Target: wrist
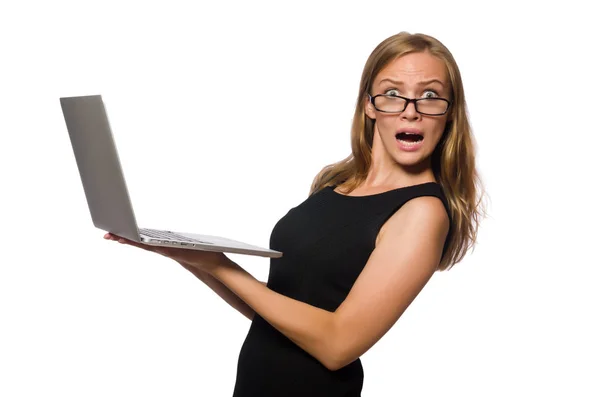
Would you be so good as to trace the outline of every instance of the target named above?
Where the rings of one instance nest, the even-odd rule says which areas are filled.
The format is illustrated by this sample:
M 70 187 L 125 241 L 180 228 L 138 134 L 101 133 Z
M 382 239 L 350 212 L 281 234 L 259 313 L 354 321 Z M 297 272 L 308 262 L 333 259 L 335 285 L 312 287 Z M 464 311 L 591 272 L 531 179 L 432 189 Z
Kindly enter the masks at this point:
M 234 268 L 238 265 L 223 254 L 215 265 L 206 270 L 210 276 L 214 277 L 215 279 L 219 280 L 222 275 L 230 269 Z
M 179 264 L 202 281 L 205 281 L 205 279 L 208 275 L 206 272 L 201 269 L 198 268 L 181 261 L 177 261 Z

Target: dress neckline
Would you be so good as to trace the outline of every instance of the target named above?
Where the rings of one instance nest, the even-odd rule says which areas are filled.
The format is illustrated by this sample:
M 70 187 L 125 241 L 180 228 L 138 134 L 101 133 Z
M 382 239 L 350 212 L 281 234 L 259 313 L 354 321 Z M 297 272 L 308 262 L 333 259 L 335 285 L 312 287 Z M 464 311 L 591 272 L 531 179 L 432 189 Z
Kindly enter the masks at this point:
M 382 196 L 392 192 L 395 192 L 412 188 L 428 185 L 440 185 L 436 182 L 425 182 L 420 184 L 410 185 L 390 190 L 383 192 L 369 195 L 357 196 L 352 196 L 340 193 L 335 191 L 337 185 L 329 186 L 327 187 L 337 196 L 344 197 L 350 199 L 359 199 L 375 197 Z

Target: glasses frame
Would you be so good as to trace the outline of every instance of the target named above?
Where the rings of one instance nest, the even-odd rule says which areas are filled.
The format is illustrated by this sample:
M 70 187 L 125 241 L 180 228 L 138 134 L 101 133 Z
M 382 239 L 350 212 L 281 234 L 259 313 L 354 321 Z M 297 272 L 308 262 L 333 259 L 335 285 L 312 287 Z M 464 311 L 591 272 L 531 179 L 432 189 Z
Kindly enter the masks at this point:
M 439 97 L 431 98 L 409 98 L 397 95 L 377 94 L 379 95 L 372 96 L 368 93 L 369 100 L 376 110 L 380 112 L 392 114 L 397 114 L 401 113 L 405 111 L 409 103 L 414 103 L 416 112 L 420 114 L 431 116 L 440 116 L 446 114 L 450 108 L 452 102 L 444 98 Z M 388 111 L 380 110 L 375 104 L 375 98 L 382 97 L 400 98 L 405 100 L 405 106 L 402 110 L 398 111 Z M 429 99 L 442 100 L 446 102 L 447 106 L 446 110 L 442 113 L 431 114 L 422 112 L 418 110 L 418 102 L 423 100 L 427 100 Z

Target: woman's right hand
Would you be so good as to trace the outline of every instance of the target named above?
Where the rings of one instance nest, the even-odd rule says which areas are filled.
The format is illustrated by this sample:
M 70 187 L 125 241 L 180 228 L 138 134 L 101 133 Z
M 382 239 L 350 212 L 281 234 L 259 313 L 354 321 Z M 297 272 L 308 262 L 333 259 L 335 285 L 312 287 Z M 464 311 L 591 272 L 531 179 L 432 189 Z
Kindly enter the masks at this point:
M 193 274 L 201 280 L 204 281 L 207 277 L 211 276 L 208 273 L 202 270 L 183 262 L 177 261 L 180 265 Z

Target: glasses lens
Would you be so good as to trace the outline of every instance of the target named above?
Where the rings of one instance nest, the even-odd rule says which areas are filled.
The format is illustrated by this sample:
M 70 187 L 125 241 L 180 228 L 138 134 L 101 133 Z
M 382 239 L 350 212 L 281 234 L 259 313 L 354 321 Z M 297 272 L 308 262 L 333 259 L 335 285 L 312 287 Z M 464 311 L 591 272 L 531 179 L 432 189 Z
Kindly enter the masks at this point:
M 418 111 L 424 113 L 434 115 L 438 114 L 442 114 L 446 112 L 448 105 L 448 103 L 442 99 L 432 98 L 430 99 L 422 99 L 417 102 L 417 107 Z
M 374 98 L 374 105 L 379 111 L 395 113 L 404 111 L 407 102 L 402 98 L 394 96 L 388 96 L 382 95 Z M 432 115 L 439 115 L 444 114 L 447 110 L 448 104 L 445 100 L 437 98 L 428 98 L 417 101 L 417 111 L 421 113 Z
M 374 104 L 376 108 L 380 111 L 387 112 L 400 112 L 404 110 L 406 101 L 401 98 L 393 96 L 377 96 L 374 100 Z

